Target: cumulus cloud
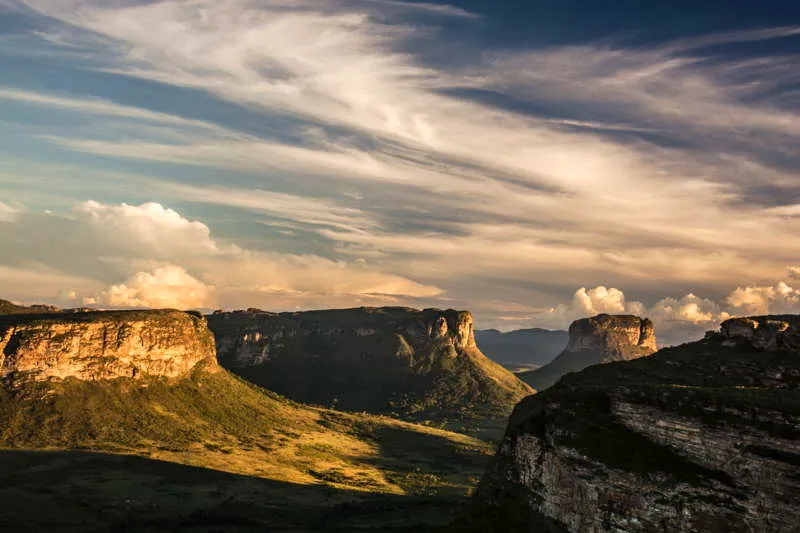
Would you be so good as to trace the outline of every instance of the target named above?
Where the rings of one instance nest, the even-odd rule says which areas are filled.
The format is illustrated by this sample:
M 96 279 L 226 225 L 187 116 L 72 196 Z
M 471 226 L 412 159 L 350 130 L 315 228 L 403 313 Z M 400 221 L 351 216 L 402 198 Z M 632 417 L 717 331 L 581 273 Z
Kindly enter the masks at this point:
M 18 210 L 0 201 L 0 221 L 10 221 L 14 218 L 18 211 Z
M 76 290 L 68 285 L 59 288 L 64 295 L 74 292 L 73 299 L 95 305 L 119 307 L 229 307 L 258 305 L 274 309 L 391 303 L 441 295 L 440 288 L 372 267 L 363 261 L 334 260 L 311 254 L 290 254 L 248 249 L 213 237 L 208 225 L 185 217 L 173 209 L 151 202 L 139 205 L 109 204 L 87 200 L 65 214 L 29 212 L 0 228 L 0 245 L 8 244 L 9 252 L 0 261 L 30 268 L 32 264 L 45 265 L 57 280 L 79 275 L 94 281 L 93 287 L 105 285 L 105 289 Z M 0 281 L 0 290 L 8 290 Z
M 209 308 L 215 306 L 212 298 L 213 288 L 190 275 L 184 268 L 174 265 L 167 265 L 148 272 L 138 272 L 120 284 L 113 285 L 96 296 L 84 298 L 84 305 L 97 305 L 103 307 L 142 308 L 167 308 L 188 309 Z
M 777 28 L 641 46 L 604 42 L 478 54 L 465 50 L 457 67 L 443 67 L 423 50 L 458 46 L 436 30 L 398 12 L 462 14 L 458 9 L 418 2 L 329 0 L 103 2 L 98 0 L 17 0 L 49 18 L 45 47 L 68 58 L 71 49 L 52 48 L 80 41 L 80 61 L 107 72 L 169 84 L 179 94 L 241 114 L 251 120 L 225 120 L 225 128 L 110 101 L 1 90 L 0 100 L 103 118 L 92 125 L 131 121 L 109 131 L 93 129 L 48 133 L 47 141 L 76 151 L 104 155 L 108 165 L 144 161 L 166 173 L 201 175 L 188 186 L 152 179 L 145 191 L 114 192 L 113 198 L 139 198 L 153 189 L 159 198 L 229 209 L 230 222 L 253 249 L 253 223 L 265 223 L 263 250 L 241 248 L 212 236 L 207 226 L 157 205 L 83 205 L 67 216 L 23 217 L 32 234 L 50 235 L 28 243 L 0 230 L 8 264 L 45 263 L 113 284 L 171 263 L 214 288 L 218 301 L 257 305 L 272 301 L 291 306 L 383 302 L 410 297 L 443 300 L 441 290 L 490 319 L 523 317 L 513 309 L 548 306 L 554 292 L 590 286 L 550 319 L 561 324 L 582 313 L 641 309 L 618 290 L 595 285 L 622 287 L 651 303 L 667 294 L 686 295 L 641 308 L 674 324 L 701 324 L 716 312 L 699 294 L 720 294 L 735 286 L 772 278 L 795 257 L 791 245 L 800 231 L 797 206 L 774 205 L 799 192 L 794 153 L 771 157 L 800 134 L 797 107 L 784 87 L 797 80 L 796 57 L 750 56 L 746 59 L 711 54 L 708 45 L 793 36 L 795 28 Z M 523 101 L 534 97 L 542 115 L 469 99 L 473 88 Z M 277 238 L 285 229 L 304 232 L 302 246 L 290 238 Z M 447 23 L 478 23 L 461 16 Z
M 541 327 L 564 329 L 574 320 L 603 313 L 612 314 L 627 313 L 649 318 L 654 322 L 660 344 L 675 344 L 698 338 L 705 331 L 716 328 L 723 321 L 735 316 L 793 313 L 800 313 L 800 291 L 781 281 L 773 285 L 738 287 L 720 301 L 700 297 L 691 293 L 679 298 L 671 297 L 662 298 L 650 306 L 640 301 L 627 301 L 624 292 L 618 289 L 599 286 L 591 289 L 581 288 L 576 291 L 571 303 L 558 305 L 533 315 L 532 324 Z M 797 267 L 789 267 L 789 278 L 797 276 Z
M 796 289 L 782 281 L 772 286 L 750 286 L 738 288 L 728 295 L 726 302 L 740 314 L 762 315 L 767 314 L 800 312 L 800 289 Z M 792 270 L 789 276 L 793 278 L 796 274 L 796 270 Z

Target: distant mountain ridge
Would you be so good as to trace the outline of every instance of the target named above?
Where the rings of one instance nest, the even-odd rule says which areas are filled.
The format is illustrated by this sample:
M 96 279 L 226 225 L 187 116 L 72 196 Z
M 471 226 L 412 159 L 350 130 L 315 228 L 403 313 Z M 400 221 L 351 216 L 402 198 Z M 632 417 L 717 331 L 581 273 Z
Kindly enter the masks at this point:
M 560 330 L 550 330 L 539 328 L 529 328 L 504 332 L 495 329 L 479 330 L 475 332 L 476 341 L 481 351 L 493 360 L 510 369 L 521 369 L 542 366 L 552 361 L 564 348 L 568 341 L 568 332 Z
M 60 312 L 60 309 L 54 306 L 37 304 L 38 305 L 27 306 L 19 305 L 7 300 L 0 299 L 0 315 L 7 314 L 38 313 Z
M 631 315 L 612 315 L 602 314 L 594 317 L 577 320 L 572 323 L 569 329 L 569 340 L 567 346 L 552 362 L 541 368 L 531 371 L 519 373 L 519 377 L 538 390 L 542 390 L 553 385 L 556 381 L 569 372 L 576 372 L 593 365 L 634 359 L 656 353 L 657 347 L 654 326 L 650 320 Z
M 534 391 L 508 371 L 485 356 L 475 343 L 472 314 L 466 311 L 388 307 L 284 313 L 272 313 L 256 310 L 216 313 L 207 318 L 216 338 L 220 363 L 248 380 L 298 401 L 348 410 L 388 414 L 415 419 L 419 417 L 487 417 L 506 416 L 517 400 Z

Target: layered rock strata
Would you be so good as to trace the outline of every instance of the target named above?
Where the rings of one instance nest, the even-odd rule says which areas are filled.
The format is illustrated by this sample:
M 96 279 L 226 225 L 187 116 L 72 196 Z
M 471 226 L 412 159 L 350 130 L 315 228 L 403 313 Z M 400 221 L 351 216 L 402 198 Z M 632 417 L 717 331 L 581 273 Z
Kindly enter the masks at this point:
M 724 323 L 720 332 L 707 336 L 705 340 L 663 350 L 648 358 L 593 367 L 566 377 L 553 387 L 520 403 L 512 414 L 506 434 L 474 500 L 470 516 L 462 523 L 462 531 L 480 532 L 669 533 L 710 531 L 787 533 L 797 531 L 800 520 L 800 352 L 792 341 L 799 316 L 742 318 Z M 747 333 L 761 330 L 775 333 L 761 337 Z
M 73 378 L 83 380 L 102 380 L 122 377 L 139 378 L 147 376 L 176 377 L 187 375 L 199 361 L 215 359 L 214 339 L 203 317 L 178 311 L 129 311 L 99 312 L 33 314 L 0 316 L 0 377 L 8 377 L 44 380 Z

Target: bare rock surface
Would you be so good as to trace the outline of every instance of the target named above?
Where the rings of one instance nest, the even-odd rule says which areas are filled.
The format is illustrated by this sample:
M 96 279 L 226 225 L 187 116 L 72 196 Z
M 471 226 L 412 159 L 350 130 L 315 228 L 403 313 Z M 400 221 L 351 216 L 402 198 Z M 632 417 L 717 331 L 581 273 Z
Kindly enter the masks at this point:
M 483 355 L 475 344 L 473 316 L 467 311 L 391 307 L 281 313 L 253 310 L 215 313 L 207 318 L 215 334 L 219 361 L 224 366 L 251 381 L 295 400 L 349 410 L 385 413 L 411 417 L 433 415 L 477 416 L 507 414 L 517 401 L 533 391 L 509 372 Z
M 472 532 L 671 533 L 722 531 L 788 533 L 800 528 L 800 364 L 800 352 L 792 341 L 799 316 L 741 318 L 724 323 L 719 333 L 711 334 L 701 341 L 665 349 L 652 356 L 631 361 L 595 366 L 566 377 L 550 389 L 522 401 L 513 412 L 505 437 L 473 500 L 473 508 L 459 530 Z M 771 333 L 755 336 L 756 331 Z
M 202 317 L 178 311 L 128 311 L 68 313 L 20 314 L 0 316 L 0 377 L 42 380 L 74 378 L 81 380 L 102 380 L 122 377 L 135 378 L 148 376 L 177 377 L 187 375 L 199 361 L 214 360 L 215 353 L 213 337 Z
M 653 323 L 648 319 L 630 315 L 612 315 L 602 314 L 597 316 L 578 320 L 572 323 L 569 329 L 569 338 L 567 346 L 552 362 L 542 368 L 519 374 L 520 378 L 539 391 L 552 385 L 565 374 L 581 370 L 591 365 L 630 360 L 650 355 L 658 351 Z

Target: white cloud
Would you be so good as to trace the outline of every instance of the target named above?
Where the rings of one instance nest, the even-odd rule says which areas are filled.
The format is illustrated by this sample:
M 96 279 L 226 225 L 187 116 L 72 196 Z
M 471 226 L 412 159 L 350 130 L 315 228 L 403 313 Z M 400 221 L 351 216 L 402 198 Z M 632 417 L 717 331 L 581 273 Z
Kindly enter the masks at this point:
M 720 302 L 690 293 L 680 298 L 666 297 L 649 306 L 639 301 L 627 301 L 622 290 L 600 286 L 590 289 L 583 288 L 576 290 L 571 304 L 560 304 L 545 311 L 533 314 L 532 322 L 534 326 L 564 329 L 574 320 L 603 313 L 614 314 L 627 313 L 649 318 L 654 322 L 660 344 L 672 344 L 697 339 L 707 330 L 716 329 L 721 322 L 735 316 L 800 313 L 800 291 L 780 280 L 776 285 L 739 287 L 732 291 Z M 789 267 L 789 278 L 797 275 L 798 267 Z
M 800 290 L 793 287 L 782 281 L 772 286 L 750 286 L 738 288 L 728 295 L 726 302 L 741 315 L 758 315 L 788 313 L 800 313 Z M 796 273 L 795 269 L 790 272 L 792 279 Z
M 186 309 L 209 308 L 214 307 L 213 288 L 203 283 L 192 276 L 183 268 L 175 265 L 167 265 L 148 272 L 138 272 L 122 283 L 113 285 L 96 296 L 84 298 L 84 304 L 105 307 L 144 308 L 169 308 Z
M 53 282 L 80 275 L 95 282 L 87 289 L 64 284 L 51 293 L 74 294 L 72 299 L 103 306 L 130 307 L 231 307 L 260 305 L 272 309 L 293 309 L 298 306 L 313 307 L 390 303 L 441 295 L 442 289 L 373 267 L 362 261 L 336 261 L 312 254 L 291 254 L 251 250 L 213 238 L 208 226 L 199 221 L 188 219 L 176 211 L 153 202 L 136 205 L 103 203 L 87 200 L 67 214 L 28 213 L 0 229 L 0 246 L 5 238 L 13 252 L 0 259 L 22 268 L 26 265 L 39 264 L 49 268 Z M 97 290 L 98 284 L 109 288 Z M 25 236 L 16 242 L 16 236 Z
M 535 309 L 548 301 L 530 285 L 557 289 L 603 283 L 657 299 L 664 294 L 712 293 L 774 277 L 793 257 L 800 224 L 796 206 L 776 206 L 771 195 L 753 200 L 760 190 L 797 191 L 798 173 L 774 166 L 762 152 L 790 147 L 800 132 L 796 107 L 778 104 L 776 84 L 797 80 L 794 57 L 758 56 L 749 61 L 712 56 L 706 48 L 725 42 L 743 42 L 795 34 L 797 28 L 778 28 L 672 42 L 647 48 L 609 45 L 556 46 L 501 54 L 461 54 L 476 61 L 460 71 L 435 67 L 406 45 L 443 38 L 432 29 L 388 15 L 400 9 L 458 13 L 447 6 L 382 0 L 371 4 L 347 0 L 181 1 L 112 4 L 95 0 L 31 0 L 26 3 L 70 28 L 53 43 L 67 43 L 77 34 L 102 36 L 103 45 L 94 47 L 96 68 L 173 85 L 190 96 L 202 90 L 267 122 L 278 117 L 287 131 L 245 134 L 111 102 L 4 90 L 0 98 L 133 121 L 133 128 L 116 135 L 73 133 L 49 139 L 73 150 L 121 158 L 216 169 L 216 184 L 197 188 L 152 180 L 161 197 L 234 207 L 239 225 L 252 223 L 254 215 L 278 218 L 287 226 L 315 232 L 304 255 L 289 254 L 291 243 L 270 253 L 243 250 L 212 237 L 203 223 L 170 223 L 155 206 L 97 206 L 76 211 L 68 221 L 80 238 L 66 239 L 61 254 L 103 255 L 101 263 L 70 257 L 68 261 L 110 284 L 173 262 L 215 288 L 219 299 L 273 298 L 296 305 L 352 301 L 353 297 L 382 302 L 380 294 L 441 299 L 439 286 L 471 307 L 491 309 L 492 316 L 509 316 L 497 308 L 498 292 L 514 285 L 503 298 L 510 310 L 526 296 Z M 461 88 L 478 88 L 570 111 L 567 117 L 537 117 L 472 101 L 458 93 Z M 672 323 L 700 324 L 716 312 L 705 300 L 690 296 L 664 300 L 649 309 Z M 635 306 L 613 290 L 586 289 L 559 320 L 576 313 Z M 140 123 L 170 127 L 175 136 L 168 141 Z M 340 257 L 353 258 L 340 273 Z
M 19 210 L 0 201 L 0 221 L 4 221 L 8 222 L 14 219 Z

